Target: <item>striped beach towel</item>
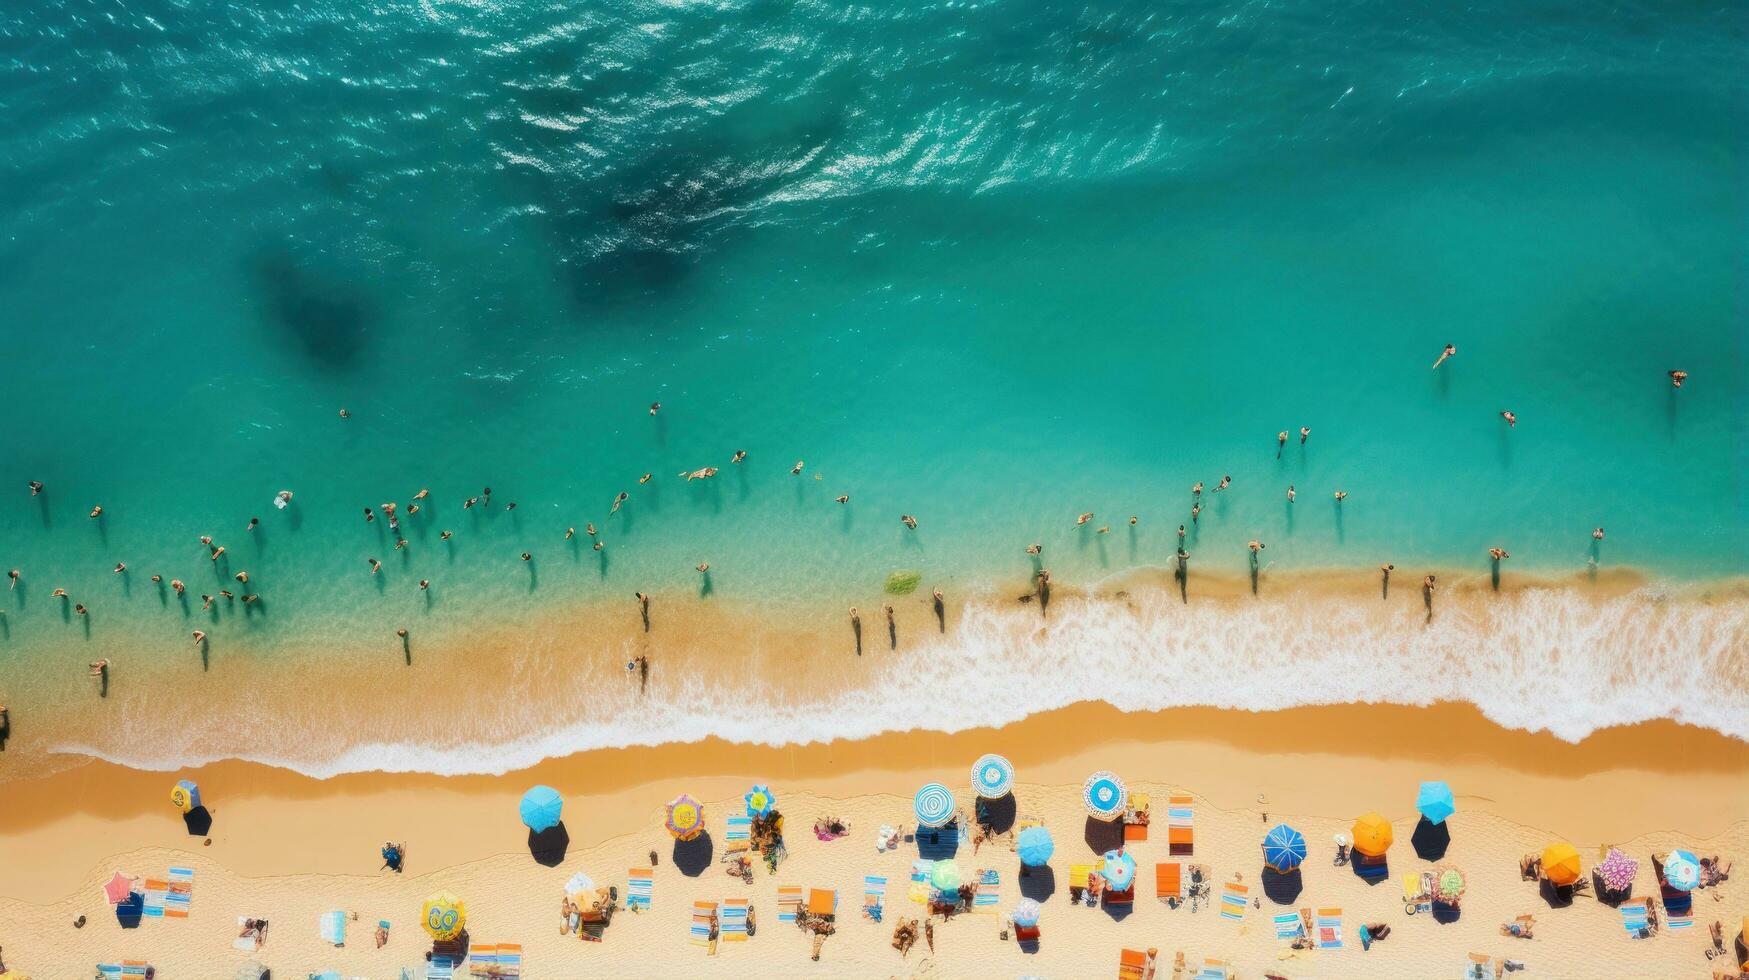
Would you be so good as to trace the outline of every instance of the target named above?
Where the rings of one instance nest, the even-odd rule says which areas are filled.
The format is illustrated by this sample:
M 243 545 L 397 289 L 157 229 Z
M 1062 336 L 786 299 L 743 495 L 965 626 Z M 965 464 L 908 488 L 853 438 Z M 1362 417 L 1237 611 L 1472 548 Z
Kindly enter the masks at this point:
M 1650 933 L 1647 909 L 1647 900 L 1642 898 L 1622 903 L 1619 907 L 1623 922 L 1623 926 L 1630 938 L 1638 939 L 1650 937 Z
M 926 860 L 921 859 L 913 861 L 908 896 L 910 901 L 920 904 L 927 904 L 931 890 L 930 879 L 934 864 L 934 860 Z
M 1317 944 L 1319 949 L 1339 949 L 1343 947 L 1342 928 L 1342 908 L 1319 908 L 1317 912 L 1316 922 L 1317 930 Z
M 1228 980 L 1229 971 L 1227 962 L 1222 960 L 1206 959 L 1203 966 L 1196 975 L 1196 980 Z
M 318 924 L 320 938 L 325 942 L 335 946 L 340 946 L 344 944 L 346 931 L 346 914 L 342 911 L 330 911 L 320 915 Z
M 1293 940 L 1301 937 L 1303 933 L 1303 926 L 1300 916 L 1294 912 L 1285 912 L 1273 916 L 1276 938 L 1284 940 Z
M 882 876 L 866 875 L 865 879 L 863 913 L 864 917 L 876 923 L 881 922 L 884 911 L 884 897 L 887 881 L 886 877 Z
M 163 918 L 165 914 L 165 906 L 170 884 L 167 880 L 148 878 L 144 884 L 144 903 L 142 913 L 145 917 Z
M 799 886 L 782 886 L 777 889 L 777 898 L 778 918 L 779 922 L 795 922 L 801 901 L 803 889 Z
M 724 899 L 721 906 L 719 931 L 721 938 L 726 942 L 735 942 L 746 941 L 749 937 L 749 921 L 750 907 L 748 899 L 740 898 Z
M 474 977 L 517 977 L 521 976 L 522 947 L 516 944 L 494 945 L 476 945 L 471 946 L 469 952 L 469 972 Z
M 1227 882 L 1223 887 L 1220 910 L 1221 917 L 1237 921 L 1242 921 L 1249 903 L 1248 886 L 1233 882 Z
M 994 913 L 1000 900 L 999 876 L 997 870 L 987 869 L 982 872 L 973 902 L 973 912 L 984 913 Z
M 171 867 L 168 871 L 168 885 L 163 912 L 164 918 L 180 918 L 185 919 L 189 916 L 194 873 L 192 869 Z
M 1185 796 L 1173 796 L 1168 798 L 1167 814 L 1168 818 L 1168 834 L 1169 854 L 1175 856 L 1186 856 L 1194 854 L 1194 824 L 1193 797 Z
M 712 921 L 717 909 L 717 902 L 695 901 L 691 916 L 689 933 L 690 941 L 693 945 L 709 946 Z
M 115 964 L 96 964 L 96 971 L 106 980 L 124 980 L 124 978 L 145 977 L 151 968 L 145 961 L 131 960 L 123 960 Z
M 427 980 L 453 980 L 455 967 L 455 963 L 451 958 L 444 956 L 434 956 L 428 963 L 425 976 Z
M 653 891 L 653 868 L 631 868 L 628 872 L 628 886 L 626 900 L 626 908 L 631 911 L 648 910 L 651 906 Z
M 1661 896 L 1665 911 L 1666 926 L 1671 929 L 1690 928 L 1694 924 L 1693 911 L 1693 897 L 1691 893 L 1682 891 L 1666 886 L 1661 886 Z
M 733 842 L 750 840 L 751 828 L 751 818 L 744 816 L 736 817 L 732 816 L 727 819 L 727 829 L 725 837 L 726 841 Z

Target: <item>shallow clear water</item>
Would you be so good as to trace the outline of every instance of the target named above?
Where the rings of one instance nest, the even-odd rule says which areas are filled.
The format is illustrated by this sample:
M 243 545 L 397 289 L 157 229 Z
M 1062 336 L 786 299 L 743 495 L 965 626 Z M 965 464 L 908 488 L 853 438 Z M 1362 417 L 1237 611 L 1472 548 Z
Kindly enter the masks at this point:
M 184 577 L 195 594 L 227 585 L 196 539 L 212 533 L 263 597 L 262 615 L 221 618 L 231 649 L 315 651 L 416 616 L 425 630 L 631 590 L 695 590 L 699 560 L 725 600 L 874 596 L 889 570 L 916 567 L 950 585 L 1025 575 L 1024 545 L 1037 541 L 1060 582 L 1168 560 L 1195 481 L 1235 480 L 1209 504 L 1189 543 L 1200 566 L 1238 570 L 1255 536 L 1275 570 L 1395 563 L 1485 571 L 1489 545 L 1511 550 L 1510 571 L 1583 569 L 1594 525 L 1609 530 L 1597 560 L 1689 579 L 1744 571 L 1746 174 L 1745 17 L 1731 5 L 1314 4 L 776 3 L 237 5 L 37 3 L 0 12 L 0 383 L 9 411 L 0 466 L 0 563 L 23 569 L 0 657 L 80 659 L 68 643 L 182 646 L 189 626 L 146 576 Z M 433 490 L 402 554 L 361 508 Z M 48 597 L 58 585 L 91 608 L 89 638 Z M 605 558 L 561 539 L 588 520 L 604 529 Z M 1276 460 L 1274 433 L 1303 425 L 1314 433 Z M 460 500 L 489 484 L 494 505 L 463 512 Z M 683 484 L 676 472 L 721 466 L 714 481 Z M 1460 353 L 1435 373 L 1427 368 L 1447 341 Z M 1108 537 L 1071 527 L 1089 509 Z

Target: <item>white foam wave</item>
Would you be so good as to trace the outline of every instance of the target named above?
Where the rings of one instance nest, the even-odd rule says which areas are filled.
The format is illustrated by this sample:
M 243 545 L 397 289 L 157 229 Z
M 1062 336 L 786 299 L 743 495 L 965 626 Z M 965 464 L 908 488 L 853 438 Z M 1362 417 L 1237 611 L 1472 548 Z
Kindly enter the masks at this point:
M 887 659 L 857 685 L 812 700 L 699 673 L 638 698 L 631 686 L 585 682 L 592 695 L 575 721 L 553 725 L 549 700 L 495 720 L 491 739 L 444 743 L 436 733 L 327 750 L 301 739 L 309 755 L 268 752 L 248 758 L 322 778 L 357 771 L 499 774 L 589 749 L 690 742 L 713 736 L 739 743 L 777 745 L 860 738 L 919 728 L 949 732 L 1008 724 L 1033 714 L 1085 701 L 1103 701 L 1128 712 L 1199 706 L 1261 710 L 1350 702 L 1425 705 L 1440 701 L 1470 701 L 1497 724 L 1578 741 L 1599 728 L 1667 718 L 1749 740 L 1749 603 L 1674 601 L 1651 589 L 1601 601 L 1565 589 L 1532 589 L 1467 604 L 1447 603 L 1431 626 L 1403 604 L 1375 608 L 1349 600 L 1177 605 L 1171 602 L 1058 602 L 1045 626 L 1034 609 L 970 607 L 953 633 Z M 204 756 L 192 745 L 149 757 L 92 746 L 59 748 L 142 769 L 176 769 L 232 756 Z

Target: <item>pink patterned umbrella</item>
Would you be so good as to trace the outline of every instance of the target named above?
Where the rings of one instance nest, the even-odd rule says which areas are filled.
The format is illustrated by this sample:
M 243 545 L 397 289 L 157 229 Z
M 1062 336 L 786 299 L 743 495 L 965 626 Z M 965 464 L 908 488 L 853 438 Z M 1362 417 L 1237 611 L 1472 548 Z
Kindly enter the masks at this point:
M 1639 867 L 1639 862 L 1618 849 L 1611 848 L 1602 861 L 1596 866 L 1596 870 L 1607 887 L 1613 891 L 1626 890 L 1632 886 Z
M 102 888 L 110 905 L 115 905 L 126 899 L 134 889 L 136 879 L 117 871 Z

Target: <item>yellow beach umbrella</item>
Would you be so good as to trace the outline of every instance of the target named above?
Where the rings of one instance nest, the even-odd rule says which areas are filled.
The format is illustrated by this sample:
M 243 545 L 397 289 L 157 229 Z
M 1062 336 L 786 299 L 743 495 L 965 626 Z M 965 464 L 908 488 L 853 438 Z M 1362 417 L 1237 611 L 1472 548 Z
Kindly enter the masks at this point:
M 447 892 L 440 892 L 426 899 L 422 911 L 422 921 L 424 929 L 435 940 L 441 941 L 455 938 L 463 930 L 466 920 L 465 906 L 461 900 Z
M 1370 812 L 1357 819 L 1352 828 L 1353 848 L 1356 852 L 1371 857 L 1382 857 L 1394 841 L 1393 831 L 1390 822 L 1375 812 Z
M 683 794 L 667 805 L 665 826 L 676 840 L 687 841 L 695 839 L 702 833 L 705 827 L 701 804 L 688 795 Z
M 1553 884 L 1559 886 L 1572 885 L 1580 879 L 1583 870 L 1580 855 L 1572 845 L 1565 843 L 1558 843 L 1547 846 L 1542 855 L 1541 867 L 1543 875 Z

